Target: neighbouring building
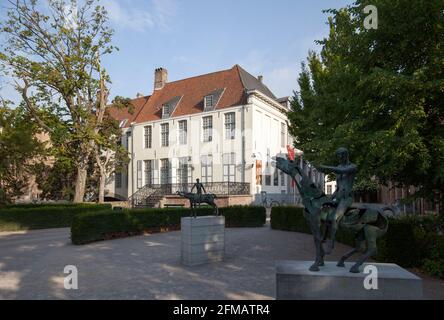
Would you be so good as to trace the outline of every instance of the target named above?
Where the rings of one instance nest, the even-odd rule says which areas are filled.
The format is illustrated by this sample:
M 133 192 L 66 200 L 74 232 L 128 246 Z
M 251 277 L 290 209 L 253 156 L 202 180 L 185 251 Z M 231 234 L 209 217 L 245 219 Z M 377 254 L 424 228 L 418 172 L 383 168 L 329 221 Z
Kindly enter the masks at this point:
M 377 189 L 373 191 L 359 192 L 354 192 L 354 201 L 361 203 L 379 203 L 381 204 L 395 206 L 397 210 L 397 212 L 405 214 L 420 214 L 437 213 L 439 210 L 439 205 L 422 198 L 418 198 L 414 200 L 404 201 L 412 197 L 417 190 L 414 186 L 402 187 L 390 182 L 386 185 L 378 184 Z M 327 177 L 325 179 L 325 188 L 324 192 L 328 195 L 333 194 L 336 190 L 336 180 L 329 181 Z
M 204 185 L 207 192 L 216 194 L 220 205 L 261 203 L 265 193 L 267 198 L 287 203 L 297 202 L 298 198 L 288 177 L 274 167 L 272 159 L 275 155 L 287 153 L 287 146 L 294 144 L 289 134 L 286 113 L 289 109 L 289 97 L 277 98 L 263 82 L 263 76 L 255 77 L 236 64 L 230 69 L 176 81 L 168 82 L 168 73 L 165 68 L 155 69 L 153 93 L 148 96 L 138 95 L 132 102 L 132 112 L 110 108 L 110 115 L 119 120 L 123 135 L 122 144 L 127 148 L 131 159 L 127 170 L 113 174 L 106 187 L 106 196 L 129 201 L 134 206 L 162 206 L 187 204 L 185 200 L 176 195 L 176 191 L 190 191 L 197 177 Z M 317 174 L 313 178 L 323 185 L 323 175 Z

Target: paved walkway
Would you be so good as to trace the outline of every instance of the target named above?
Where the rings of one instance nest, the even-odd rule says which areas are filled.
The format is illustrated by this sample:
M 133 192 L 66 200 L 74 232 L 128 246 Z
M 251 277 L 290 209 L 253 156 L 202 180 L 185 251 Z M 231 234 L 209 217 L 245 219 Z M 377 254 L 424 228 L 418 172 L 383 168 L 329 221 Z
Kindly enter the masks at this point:
M 70 244 L 69 229 L 58 229 L 11 233 L 0 233 L 0 299 L 273 299 L 275 295 L 275 260 L 311 260 L 313 247 L 311 235 L 272 230 L 267 226 L 262 228 L 234 229 L 226 229 L 226 257 L 225 262 L 194 267 L 185 267 L 180 264 L 180 232 L 174 232 L 128 238 L 96 243 L 84 246 L 75 246 Z M 63 284 L 64 275 L 63 270 L 66 265 L 75 265 L 79 272 L 79 290 L 65 290 Z M 424 281 L 425 297 L 444 299 L 444 282 L 425 277 Z M 339 244 L 335 254 L 329 259 L 337 259 L 348 247 Z

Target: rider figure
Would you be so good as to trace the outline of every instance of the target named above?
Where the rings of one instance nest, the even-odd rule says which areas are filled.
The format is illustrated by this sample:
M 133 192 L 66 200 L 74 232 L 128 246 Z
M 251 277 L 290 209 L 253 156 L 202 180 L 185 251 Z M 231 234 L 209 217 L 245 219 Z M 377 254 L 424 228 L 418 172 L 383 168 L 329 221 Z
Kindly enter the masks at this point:
M 331 172 L 336 174 L 336 191 L 330 196 L 335 208 L 330 214 L 327 219 L 330 226 L 330 237 L 326 251 L 327 255 L 333 250 L 337 225 L 347 210 L 352 205 L 353 197 L 352 189 L 357 170 L 357 166 L 349 161 L 349 154 L 347 149 L 342 147 L 342 148 L 337 149 L 336 154 L 339 160 L 339 166 L 327 166 L 323 165 L 319 166 L 320 171 L 327 172 Z
M 206 191 L 202 183 L 201 184 L 199 179 L 196 179 L 196 183 L 193 186 L 191 190 L 191 194 L 193 191 L 195 187 L 196 189 L 196 194 L 199 195 L 199 199 L 201 202 L 202 198 L 202 189 L 205 194 L 206 192 Z

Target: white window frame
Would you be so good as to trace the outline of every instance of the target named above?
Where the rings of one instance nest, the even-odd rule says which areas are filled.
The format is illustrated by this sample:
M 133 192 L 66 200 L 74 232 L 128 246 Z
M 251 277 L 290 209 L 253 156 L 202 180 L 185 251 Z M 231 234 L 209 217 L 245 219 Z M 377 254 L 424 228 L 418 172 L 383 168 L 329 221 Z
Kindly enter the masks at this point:
M 119 128 L 123 128 L 126 124 L 128 120 L 129 119 L 125 119 L 121 120 L 119 124 Z
M 213 156 L 210 154 L 206 155 L 202 155 L 201 158 L 201 182 L 204 183 L 212 183 L 213 181 Z
M 137 164 L 136 162 L 137 168 L 136 166 L 137 172 L 137 177 L 136 175 L 137 181 L 137 188 L 140 189 L 143 187 L 143 161 L 141 160 L 137 160 Z
M 191 167 L 188 160 L 188 157 L 179 157 L 178 160 L 177 179 L 178 183 L 181 184 L 188 184 L 192 182 L 192 172 Z M 186 174 L 186 181 L 183 181 L 183 179 Z
M 213 139 L 213 116 L 204 116 L 206 117 L 202 117 L 202 138 L 203 142 L 211 142 Z M 206 125 L 206 120 L 209 120 L 209 125 Z
M 151 125 L 147 125 L 149 126 L 144 126 L 144 149 L 151 149 L 152 147 L 152 143 L 153 129 Z
M 281 147 L 284 148 L 286 147 L 287 143 L 286 139 L 287 133 L 286 135 L 287 130 L 286 125 L 284 122 L 281 122 Z
M 214 106 L 214 96 L 212 95 L 207 95 L 206 97 L 205 95 L 204 102 L 204 109 L 213 108 Z M 211 104 L 207 103 L 210 101 L 211 101 Z
M 170 104 L 166 104 L 162 106 L 162 117 L 169 116 L 171 115 L 171 106 Z M 166 112 L 167 111 L 169 112 Z
M 187 145 L 188 135 L 188 121 L 186 120 L 180 120 L 179 122 L 178 120 L 178 125 L 179 131 L 178 129 L 179 135 L 179 144 L 182 145 Z M 181 128 L 181 124 L 184 124 L 184 128 Z
M 153 169 L 153 160 L 149 159 L 151 160 L 144 160 L 144 172 L 143 170 L 144 178 L 144 185 L 151 185 L 153 182 L 153 174 L 154 176 Z M 147 173 L 149 172 L 150 179 L 149 180 L 151 181 L 147 181 Z M 150 170 L 147 170 L 148 169 Z
M 161 129 L 161 135 L 160 133 L 161 143 L 161 147 L 169 147 L 169 123 L 164 123 L 160 125 Z M 166 130 L 163 129 L 167 128 L 166 129 Z
M 169 184 L 171 179 L 171 171 L 172 167 L 171 160 L 167 158 L 162 158 L 164 159 L 160 159 L 160 184 Z M 167 171 L 166 182 L 164 181 L 165 177 L 164 172 Z M 167 167 L 165 168 L 164 164 L 166 161 Z
M 223 173 L 222 171 L 223 177 L 223 182 L 227 182 L 231 183 L 232 182 L 236 182 L 236 153 L 232 152 L 233 153 L 225 153 L 222 155 L 223 169 Z
M 234 112 L 227 112 L 229 113 L 225 113 L 224 115 L 225 139 L 227 140 L 233 140 L 235 139 L 236 121 L 236 113 Z M 227 118 L 231 118 L 230 121 L 231 122 L 227 122 Z

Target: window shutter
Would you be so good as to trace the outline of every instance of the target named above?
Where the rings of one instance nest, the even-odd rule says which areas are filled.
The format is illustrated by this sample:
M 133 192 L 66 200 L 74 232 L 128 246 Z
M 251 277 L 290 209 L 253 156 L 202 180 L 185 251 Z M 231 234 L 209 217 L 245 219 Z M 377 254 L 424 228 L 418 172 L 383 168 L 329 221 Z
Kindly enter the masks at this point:
M 153 184 L 159 184 L 159 161 L 160 160 L 157 159 L 153 160 Z
M 170 161 L 171 170 L 169 176 L 170 183 L 178 183 L 177 176 L 178 158 L 172 158 Z
M 143 187 L 142 184 L 142 172 L 143 164 L 142 160 L 138 160 L 137 163 L 137 188 L 139 188 L 139 189 Z

